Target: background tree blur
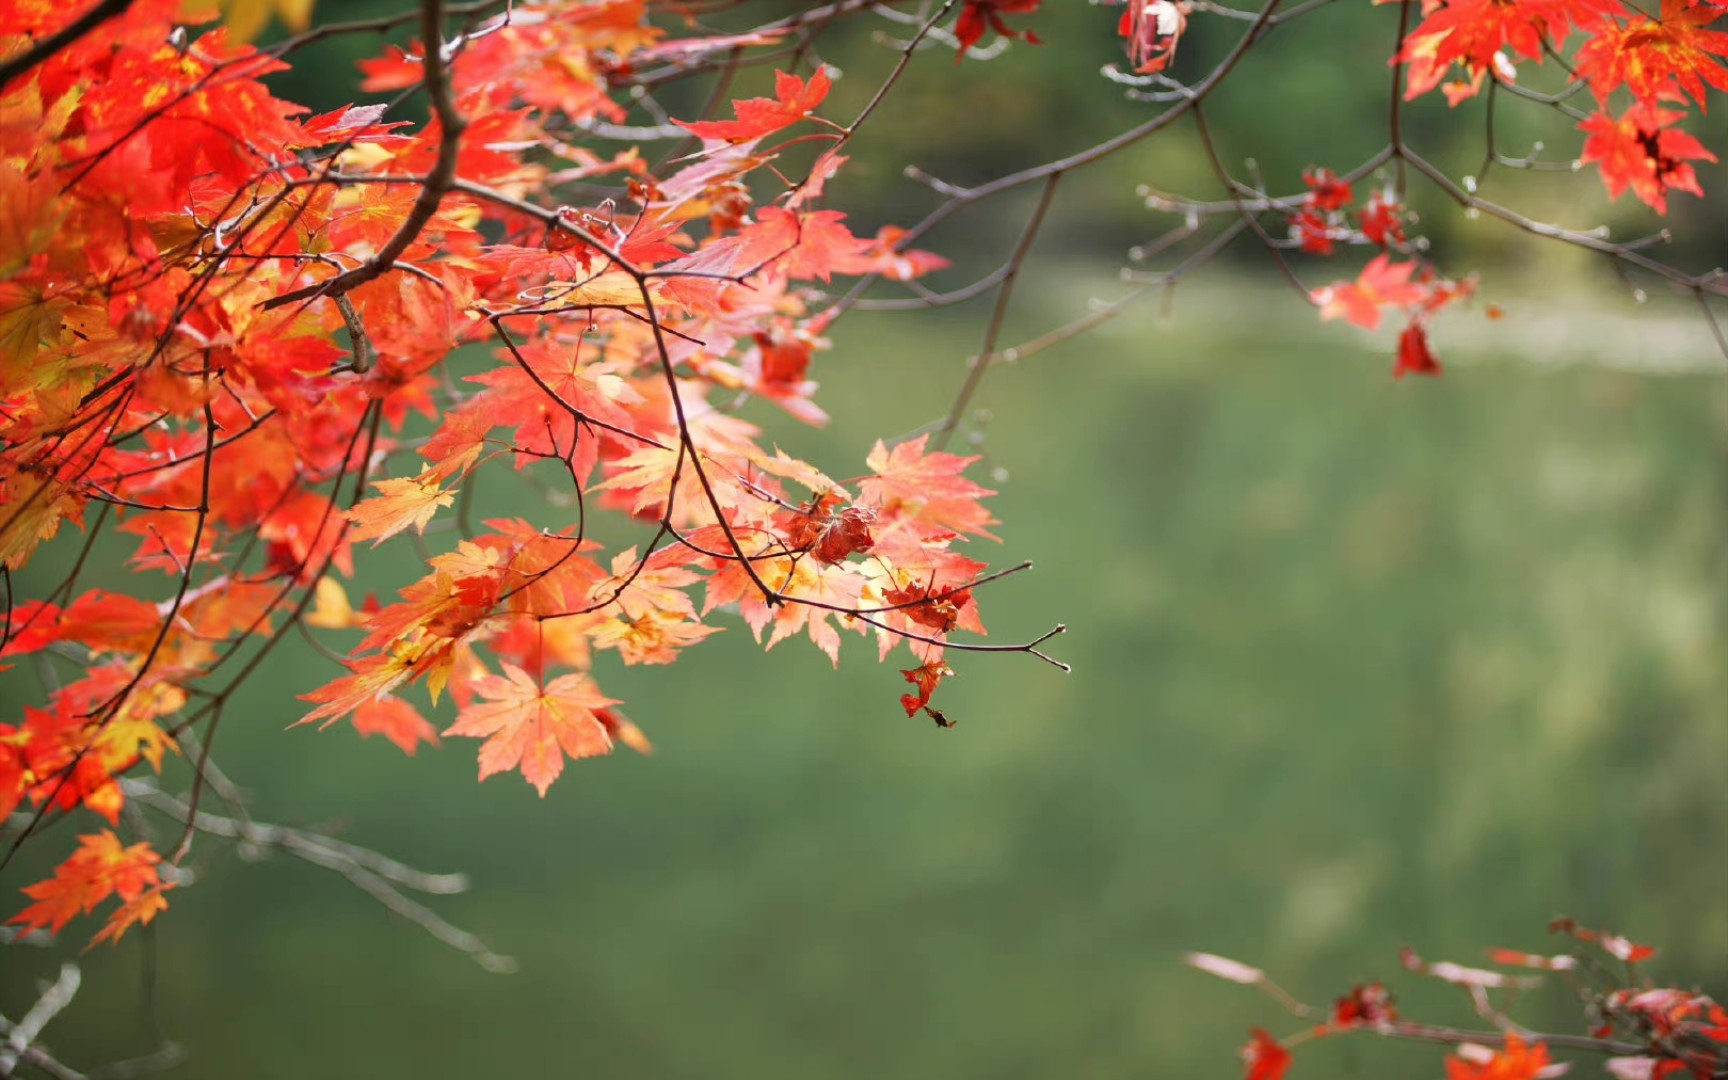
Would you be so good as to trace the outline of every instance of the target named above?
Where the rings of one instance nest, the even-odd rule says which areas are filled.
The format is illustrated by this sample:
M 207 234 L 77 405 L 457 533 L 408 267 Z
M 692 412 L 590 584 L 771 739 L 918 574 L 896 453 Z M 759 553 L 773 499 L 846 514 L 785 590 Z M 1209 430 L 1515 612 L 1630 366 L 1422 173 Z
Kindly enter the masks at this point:
M 1175 963 L 1190 948 L 1248 957 L 1317 992 L 1395 971 L 1399 945 L 1466 959 L 1488 944 L 1544 951 L 1544 923 L 1562 912 L 1661 945 L 1661 979 L 1728 994 L 1728 523 L 1728 398 L 1722 357 L 1689 304 L 1635 299 L 1607 262 L 1486 228 L 1419 198 L 1412 206 L 1447 267 L 1478 268 L 1503 320 L 1467 313 L 1436 329 L 1450 375 L 1414 387 L 1385 377 L 1389 341 L 1318 323 L 1252 247 L 1091 334 L 993 372 L 970 419 L 1014 551 L 1039 569 L 994 598 L 992 629 L 1066 619 L 1070 679 L 1028 664 L 975 665 L 945 692 L 961 726 L 941 733 L 881 705 L 879 670 L 757 650 L 738 627 L 663 671 L 614 668 L 608 683 L 655 732 L 657 755 L 578 770 L 542 805 L 521 785 L 472 785 L 473 759 L 448 747 L 407 760 L 379 740 L 293 731 L 309 648 L 246 687 L 222 747 L 260 819 L 315 826 L 416 863 L 462 869 L 476 886 L 439 909 L 521 965 L 505 979 L 429 942 L 330 874 L 241 846 L 208 845 L 171 916 L 114 949 L 88 953 L 79 1006 L 56 1020 L 49 1042 L 84 1061 L 118 1060 L 169 1039 L 194 1051 L 176 1076 L 449 1075 L 563 1070 L 673 1077 L 1231 1075 L 1252 1004 Z M 1043 49 L 1015 42 L 989 62 L 913 64 L 830 192 L 860 235 L 922 215 L 937 198 L 900 174 L 905 163 L 965 185 L 1097 143 L 1152 110 L 1098 75 L 1122 57 L 1112 9 L 1053 2 L 1035 21 Z M 1284 192 L 1313 164 L 1356 161 L 1382 143 L 1395 13 L 1350 2 L 1278 30 L 1207 109 L 1230 167 Z M 1128 251 L 1168 227 L 1138 188 L 1222 198 L 1198 137 L 1183 129 L 1072 178 L 1028 269 L 1006 339 L 1019 342 L 1119 294 Z M 915 430 L 945 405 L 988 311 L 989 298 L 937 312 L 848 315 L 820 366 L 828 429 L 773 428 L 811 457 L 859 459 L 878 434 Z M 306 49 L 272 89 L 319 112 L 351 103 L 354 65 L 377 39 L 337 37 Z M 877 84 L 844 73 L 875 68 L 906 29 L 857 20 L 822 39 L 819 58 L 838 70 L 833 115 L 854 116 Z M 1634 229 L 1645 209 L 1568 173 L 1513 176 L 1524 206 Z M 964 278 L 1001 264 L 1024 208 L 1013 202 L 962 213 L 932 242 Z M 1706 198 L 1672 204 L 1675 261 L 1728 257 L 1728 168 L 1700 167 Z M 1409 106 L 1412 133 L 1453 176 L 1479 168 L 1482 131 L 1433 95 Z M 1303 1074 L 1439 1075 L 1430 1049 L 1340 1042 L 1314 1048 Z M 10 946 L 0 953 L 0 1013 L 16 1017 L 61 957 Z M 1239 28 L 1195 18 L 1183 56 L 1201 68 L 1228 48 Z M 478 495 L 483 518 L 531 512 L 546 492 L 498 483 Z M 418 573 L 390 556 L 361 555 L 357 580 L 386 597 Z M 1467 1007 L 1420 987 L 1406 1006 L 1462 1023 Z M 1561 999 L 1525 1018 L 1535 1026 L 1576 1027 L 1575 1007 Z M 798 4 L 760 4 L 714 18 L 745 26 Z M 399 9 L 391 0 L 349 0 L 343 20 Z M 49 873 L 49 852 L 24 851 L 18 882 Z M 27 697 L 16 672 L 0 683 L 9 714 Z M 1498 132 L 1507 147 L 1529 148 L 1515 118 Z M 117 560 L 90 583 L 124 579 Z

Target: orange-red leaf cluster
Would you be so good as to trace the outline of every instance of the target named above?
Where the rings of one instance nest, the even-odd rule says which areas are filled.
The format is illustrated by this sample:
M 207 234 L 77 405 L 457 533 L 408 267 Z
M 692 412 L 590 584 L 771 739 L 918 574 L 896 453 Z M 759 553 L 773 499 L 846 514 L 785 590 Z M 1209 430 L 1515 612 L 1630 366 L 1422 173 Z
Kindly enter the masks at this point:
M 114 895 L 121 901 L 92 942 L 116 941 L 131 925 L 147 924 L 168 905 L 163 893 L 173 885 L 161 881 L 159 870 L 160 857 L 145 842 L 125 846 L 114 832 L 105 831 L 79 837 L 79 848 L 59 866 L 51 879 L 25 887 L 24 891 L 34 902 L 8 922 L 20 925 L 23 932 L 45 927 L 55 934 L 75 916 L 89 914 Z
M 600 155 L 570 133 L 624 121 L 632 72 L 779 41 L 785 30 L 669 40 L 643 0 L 545 0 L 482 19 L 441 56 L 460 133 L 390 119 L 386 104 L 358 104 L 317 116 L 272 94 L 263 79 L 287 66 L 218 27 L 180 27 L 182 0 L 135 0 L 0 88 L 0 566 L 24 569 L 44 545 L 99 518 L 130 543 L 137 590 L 76 590 L 8 605 L 0 661 L 53 648 L 83 661 L 82 675 L 0 723 L 0 813 L 90 811 L 117 822 L 128 769 L 160 766 L 177 729 L 210 717 L 222 659 L 299 622 L 344 652 L 343 667 L 305 685 L 306 723 L 345 721 L 410 753 L 441 738 L 413 684 L 457 707 L 442 735 L 480 739 L 480 776 L 517 770 L 543 795 L 569 760 L 649 742 L 593 681 L 594 657 L 610 650 L 627 664 L 667 664 L 720 628 L 707 620 L 726 608 L 770 644 L 803 633 L 836 659 L 842 632 L 878 635 L 882 653 L 907 639 L 921 664 L 939 664 L 948 632 L 984 630 L 967 587 L 985 568 L 953 548 L 994 523 L 958 458 L 911 444 L 876 451 L 868 475 L 843 483 L 773 448 L 741 413 L 758 397 L 811 424 L 827 418 L 812 396 L 828 321 L 808 283 L 873 274 L 904 282 L 947 265 L 892 225 L 859 237 L 821 197 L 846 157 L 829 152 L 795 185 L 767 138 L 800 123 L 822 125 L 831 72 L 775 72 L 773 95 L 734 102 L 732 120 L 690 119 L 702 151 L 655 167 L 635 149 Z M 102 933 L 114 937 L 164 906 L 153 855 L 102 833 L 34 889 L 25 922 L 56 927 L 114 893 L 125 905 Z M 464 498 L 487 469 L 549 469 L 575 513 L 565 529 L 508 519 L 470 525 Z M 394 596 L 352 604 L 339 578 L 355 574 L 355 542 L 424 544 L 423 572 Z M 66 28 L 80 5 L 0 0 L 0 57 Z M 366 93 L 398 93 L 427 79 L 428 47 L 415 42 L 363 63 Z M 601 555 L 585 524 L 603 510 L 649 524 L 649 544 Z M 961 15 L 990 25 L 1037 4 L 978 2 Z M 491 359 L 463 382 L 442 367 L 463 346 Z M 943 594 L 930 604 L 896 609 L 887 596 L 920 587 Z M 409 177 L 454 172 L 434 206 Z M 603 179 L 631 198 L 570 204 Z M 430 435 L 403 433 L 415 414 L 431 418 Z
M 1425 0 L 1423 21 L 1409 32 L 1395 61 L 1406 66 L 1406 97 L 1415 99 L 1439 86 L 1453 106 L 1479 93 L 1487 77 L 1513 84 L 1517 78 L 1515 59 L 1539 62 L 1576 30 L 1582 41 L 1567 59 L 1573 79 L 1586 84 L 1599 103 L 1597 112 L 1578 125 L 1588 136 L 1580 162 L 1599 165 L 1604 183 L 1614 198 L 1627 188 L 1659 213 L 1667 213 L 1666 193 L 1674 189 L 1703 196 L 1689 161 L 1714 159 L 1693 136 L 1669 128 L 1685 116 L 1682 110 L 1663 106 L 1691 99 L 1705 112 L 1709 87 L 1728 91 L 1728 32 L 1712 28 L 1723 23 L 1726 11 L 1719 3 L 1661 0 L 1659 13 L 1625 0 Z M 1611 112 L 1610 97 L 1620 90 L 1631 96 L 1631 105 Z

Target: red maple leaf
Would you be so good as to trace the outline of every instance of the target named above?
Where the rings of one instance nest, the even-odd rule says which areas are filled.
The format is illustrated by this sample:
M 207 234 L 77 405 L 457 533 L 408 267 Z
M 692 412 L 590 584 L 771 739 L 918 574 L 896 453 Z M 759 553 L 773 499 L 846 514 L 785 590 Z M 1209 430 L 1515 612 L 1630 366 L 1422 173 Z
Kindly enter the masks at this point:
M 674 122 L 702 139 L 736 143 L 752 141 L 785 128 L 807 117 L 825 98 L 832 84 L 825 67 L 806 80 L 786 72 L 776 71 L 776 97 L 734 101 L 733 108 L 737 119 L 732 121 Z
M 1619 934 L 1603 934 L 1600 938 L 1601 947 L 1613 957 L 1627 963 L 1637 963 L 1650 958 L 1656 954 L 1656 947 L 1635 943 Z
M 1181 36 L 1186 27 L 1187 5 L 1165 0 L 1130 0 L 1118 23 L 1118 34 L 1126 39 L 1128 53 L 1137 74 L 1149 74 L 1163 70 L 1173 59 Z
M 1627 86 L 1643 105 L 1654 108 L 1655 102 L 1682 89 L 1694 98 L 1703 112 L 1707 104 L 1706 83 L 1720 90 L 1728 90 L 1728 68 L 1716 57 L 1728 55 L 1728 34 L 1704 28 L 1721 17 L 1721 12 L 1702 5 L 1689 6 L 1684 0 L 1663 0 L 1661 18 L 1642 17 L 1622 26 L 1604 26 L 1579 48 L 1573 64 L 1601 103 L 1616 87 Z
M 958 44 L 957 61 L 982 38 L 987 28 L 1006 38 L 1021 38 L 1032 44 L 1043 44 L 1031 30 L 1015 31 L 1003 21 L 1002 16 L 1009 14 L 1031 14 L 1037 10 L 1042 0 L 965 0 L 965 5 L 954 26 L 954 34 Z
M 1399 1017 L 1393 1002 L 1392 996 L 1380 982 L 1356 985 L 1348 996 L 1337 998 L 1333 1011 L 1332 1025 L 1341 1028 L 1360 1026 L 1375 1026 L 1392 1022 Z
M 873 267 L 865 253 L 869 242 L 852 234 L 843 222 L 846 215 L 840 211 L 824 210 L 795 213 L 778 207 L 764 207 L 758 214 L 758 222 L 739 233 L 741 259 L 747 266 L 771 261 L 774 270 L 794 280 L 820 279 L 826 283 L 832 273 L 868 273 Z
M 840 563 L 856 553 L 867 553 L 874 544 L 870 529 L 877 512 L 871 508 L 854 506 L 835 511 L 846 500 L 844 495 L 831 491 L 808 503 L 794 516 L 785 529 L 788 543 L 794 551 L 809 551 L 812 557 L 825 564 Z
M 1309 205 L 1318 210 L 1331 211 L 1342 209 L 1353 200 L 1351 185 L 1328 167 L 1305 169 L 1303 179 L 1310 190 L 1307 199 Z
M 1241 1054 L 1246 1070 L 1245 1074 L 1246 1080 L 1281 1080 L 1293 1059 L 1290 1051 L 1263 1029 L 1253 1028 L 1250 1042 L 1243 1047 Z
M 1360 217 L 1360 226 L 1363 234 L 1370 242 L 1385 249 L 1390 243 L 1403 243 L 1405 239 L 1401 205 L 1388 199 L 1379 191 L 1371 195 L 1367 206 L 1363 208 Z
M 1704 195 L 1690 161 L 1716 162 L 1716 157 L 1691 135 L 1668 127 L 1685 114 L 1639 102 L 1616 119 L 1603 111 L 1585 119 L 1577 126 L 1588 134 L 1580 159 L 1582 163 L 1598 163 L 1609 196 L 1616 199 L 1627 189 L 1660 214 L 1666 214 L 1668 190 L 1674 189 Z
M 919 709 L 926 708 L 934 691 L 943 679 L 955 674 L 948 665 L 939 659 L 912 669 L 901 670 L 903 677 L 917 688 L 918 693 L 901 695 L 900 702 L 908 717 L 915 716 Z
M 931 588 L 926 585 L 915 584 L 904 588 L 884 589 L 884 598 L 890 605 L 894 605 L 903 616 L 922 627 L 939 634 L 951 632 L 959 625 L 963 609 L 973 600 L 970 589 Z
M 1290 218 L 1292 230 L 1299 242 L 1299 249 L 1307 254 L 1330 255 L 1334 252 L 1333 231 L 1325 217 L 1314 209 L 1305 208 Z
M 1477 93 L 1489 72 L 1510 83 L 1515 73 L 1506 51 L 1541 62 L 1544 40 L 1564 38 L 1570 25 L 1595 27 L 1612 10 L 1606 0 L 1520 0 L 1516 4 L 1495 0 L 1456 0 L 1445 4 L 1424 4 L 1425 20 L 1408 35 L 1394 62 L 1408 65 L 1406 99 L 1413 99 L 1436 88 L 1455 64 L 1462 68 L 1466 78 L 1446 83 L 1442 90 L 1453 107 Z
M 1428 345 L 1425 328 L 1420 321 L 1413 320 L 1400 336 L 1396 362 L 1393 373 L 1395 378 L 1401 379 L 1406 374 L 1438 376 L 1442 373 L 1442 368 Z

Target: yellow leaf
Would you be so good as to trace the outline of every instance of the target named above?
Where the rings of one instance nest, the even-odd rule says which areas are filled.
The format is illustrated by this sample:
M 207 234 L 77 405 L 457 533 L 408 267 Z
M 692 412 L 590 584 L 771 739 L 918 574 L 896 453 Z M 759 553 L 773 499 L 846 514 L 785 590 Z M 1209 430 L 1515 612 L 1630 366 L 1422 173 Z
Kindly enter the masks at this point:
M 302 619 L 309 626 L 327 629 L 347 629 L 362 625 L 356 618 L 343 586 L 332 578 L 326 576 L 317 581 L 313 610 Z
M 556 282 L 544 287 L 542 291 L 548 303 L 572 308 L 599 307 L 644 307 L 645 303 L 642 288 L 633 277 L 621 270 L 613 268 L 581 282 Z M 651 286 L 652 291 L 659 291 Z
M 50 302 L 40 288 L 0 282 L 0 396 L 10 397 L 24 389 L 42 383 L 36 370 L 37 354 L 45 342 L 58 338 L 61 322 L 60 306 Z
M 187 17 L 200 16 L 218 8 L 222 13 L 232 41 L 249 42 L 262 31 L 273 14 L 279 17 L 286 27 L 296 32 L 304 30 L 309 26 L 314 0 L 186 0 L 182 10 Z
M 412 525 L 421 533 L 438 508 L 453 505 L 454 492 L 440 489 L 438 476 L 431 468 L 414 478 L 379 480 L 371 484 L 382 493 L 357 505 L 346 515 L 359 526 L 351 536 L 353 540 L 374 538 L 374 545 Z
M 58 182 L 51 173 L 45 172 L 32 178 L 9 163 L 0 161 L 0 280 L 8 279 L 28 264 L 32 256 L 46 250 L 57 234 L 64 211 L 58 202 Z
M 69 518 L 82 525 L 83 500 L 73 492 L 69 485 L 53 478 L 40 478 L 27 473 L 19 473 L 0 484 L 0 506 L 6 507 L 4 517 L 0 517 L 0 564 L 13 571 L 22 568 L 40 543 L 55 537 L 62 521 Z

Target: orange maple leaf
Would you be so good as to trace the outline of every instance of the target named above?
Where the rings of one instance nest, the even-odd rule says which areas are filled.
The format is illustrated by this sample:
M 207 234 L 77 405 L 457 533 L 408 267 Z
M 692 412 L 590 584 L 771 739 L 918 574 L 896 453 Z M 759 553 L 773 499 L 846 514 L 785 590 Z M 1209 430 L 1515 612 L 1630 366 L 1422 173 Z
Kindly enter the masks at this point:
M 1547 1048 L 1539 1042 L 1527 1044 L 1516 1034 L 1508 1034 L 1505 1049 L 1490 1053 L 1482 1060 L 1468 1060 L 1461 1056 L 1449 1057 L 1446 1062 L 1448 1080 L 1536 1080 L 1549 1065 Z
M 505 663 L 503 676 L 489 675 L 474 681 L 471 688 L 486 701 L 463 708 L 445 735 L 485 738 L 479 752 L 479 779 L 484 780 L 493 774 L 518 768 L 543 798 L 551 784 L 563 772 L 565 755 L 577 759 L 609 753 L 613 742 L 596 711 L 619 702 L 602 695 L 584 673 L 562 675 L 543 686 L 521 668 Z
M 1311 292 L 1311 299 L 1319 306 L 1322 319 L 1342 318 L 1369 331 L 1377 328 L 1381 318 L 1380 308 L 1385 305 L 1412 306 L 1423 299 L 1423 288 L 1410 280 L 1418 265 L 1413 261 L 1396 264 L 1383 252 L 1368 263 L 1355 281 L 1336 283 Z
M 24 933 L 46 926 L 56 934 L 71 918 L 87 913 L 115 893 L 128 903 L 137 901 L 150 889 L 161 889 L 157 865 L 161 858 L 144 842 L 125 847 L 115 833 L 106 829 L 100 833 L 81 836 L 79 849 L 57 867 L 54 877 L 25 887 L 23 891 L 36 902 L 8 922 L 23 924 Z M 133 921 L 148 921 L 148 917 L 142 913 L 112 931 L 115 938 Z
M 625 664 L 668 664 L 678 659 L 679 650 L 721 630 L 659 610 L 650 610 L 636 616 L 608 618 L 596 626 L 591 633 L 595 648 L 616 648 Z
M 1252 1040 L 1240 1051 L 1246 1070 L 1246 1080 L 1281 1080 L 1293 1059 L 1290 1051 L 1263 1029 L 1255 1028 L 1252 1032 Z
M 420 742 L 425 741 L 436 747 L 439 741 L 435 728 L 408 702 L 393 695 L 385 694 L 364 701 L 355 707 L 351 719 L 356 730 L 363 736 L 381 734 L 412 757 Z
M 267 543 L 268 564 L 273 571 L 291 574 L 304 583 L 310 582 L 327 559 L 346 575 L 352 575 L 351 532 L 343 526 L 341 513 L 326 496 L 311 492 L 302 492 L 287 499 L 265 516 L 258 526 L 258 536 Z M 180 520 L 189 515 L 174 515 Z
M 863 583 L 862 576 L 844 565 L 825 565 L 813 559 L 797 557 L 763 558 L 759 552 L 742 552 L 752 560 L 757 577 L 780 597 L 793 600 L 770 606 L 740 560 L 724 559 L 706 583 L 703 613 L 726 603 L 737 603 L 740 614 L 760 642 L 764 631 L 772 626 L 765 646 L 769 648 L 803 630 L 837 667 L 841 637 L 830 618 L 859 604 Z M 868 629 L 864 623 L 840 618 L 841 626 L 863 633 Z
M 62 640 L 77 641 L 97 652 L 142 653 L 150 649 L 161 635 L 163 615 L 154 604 L 137 598 L 95 589 L 81 595 L 63 611 L 60 617 L 59 635 Z
M 20 569 L 27 563 L 38 545 L 55 537 L 63 520 L 69 520 L 82 526 L 84 498 L 69 484 L 54 478 L 21 474 L 13 476 L 0 476 L 0 505 L 8 506 L 8 516 L 0 526 L 0 564 L 11 570 Z M 4 311 L 0 309 L 0 353 L 10 332 L 3 319 Z M 4 291 L 0 289 L 0 306 L 5 303 Z
M 383 494 L 361 502 L 346 514 L 358 526 L 349 536 L 349 540 L 374 539 L 374 546 L 412 525 L 421 533 L 438 508 L 452 506 L 455 496 L 453 490 L 441 488 L 437 469 L 429 468 L 412 478 L 388 479 L 371 482 Z
M 189 16 L 197 17 L 218 6 L 225 16 L 230 38 L 239 41 L 250 41 L 258 35 L 276 14 L 290 30 L 301 31 L 308 27 L 314 0 L 189 0 L 184 9 Z
M 879 440 L 865 461 L 876 474 L 862 479 L 860 504 L 873 506 L 885 515 L 896 514 L 953 531 L 996 539 L 986 528 L 997 521 L 978 501 L 994 493 L 960 475 L 977 457 L 964 457 L 940 451 L 926 452 L 928 435 L 897 444 L 891 449 Z
M 169 906 L 163 893 L 174 886 L 170 883 L 158 883 L 151 886 L 134 898 L 127 900 L 110 915 L 104 926 L 91 941 L 91 946 L 106 941 L 117 943 L 126 930 L 135 925 L 146 925 Z
M 322 721 L 321 728 L 326 727 L 371 701 L 388 693 L 411 678 L 433 666 L 449 654 L 448 639 L 429 638 L 422 634 L 415 634 L 396 643 L 390 651 L 349 661 L 350 673 L 300 697 L 319 706 L 289 727 Z
M 700 138 L 737 143 L 755 140 L 785 128 L 805 118 L 825 99 L 832 84 L 825 67 L 818 70 L 808 81 L 786 72 L 776 71 L 776 97 L 751 99 L 732 102 L 736 120 L 722 121 L 674 122 Z
M 684 589 L 701 579 L 687 565 L 695 556 L 689 549 L 680 547 L 660 549 L 644 560 L 638 560 L 636 547 L 632 546 L 617 554 L 611 562 L 611 576 L 590 586 L 588 596 L 592 603 L 606 605 L 600 610 L 628 618 L 656 612 L 679 618 L 695 617 L 695 603 Z

